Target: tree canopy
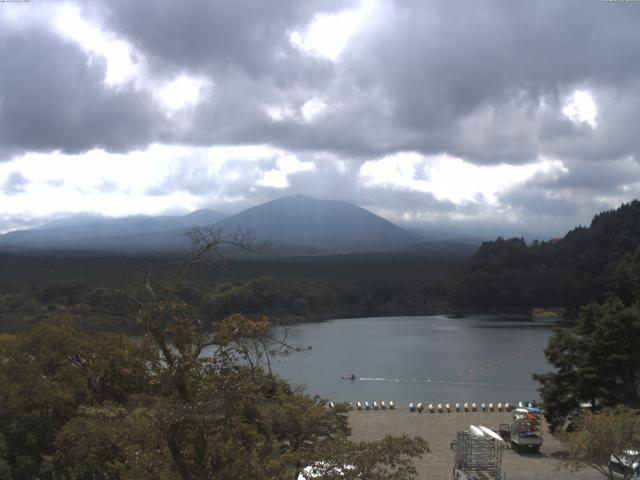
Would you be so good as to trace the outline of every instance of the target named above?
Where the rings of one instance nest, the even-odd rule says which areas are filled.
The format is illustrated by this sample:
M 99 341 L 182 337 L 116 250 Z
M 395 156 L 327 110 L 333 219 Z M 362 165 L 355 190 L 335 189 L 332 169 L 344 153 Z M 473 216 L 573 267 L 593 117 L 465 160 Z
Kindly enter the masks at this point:
M 544 402 L 547 419 L 553 427 L 560 425 L 571 414 L 579 410 L 581 403 L 589 403 L 592 409 L 622 405 L 635 408 L 640 407 L 640 312 L 640 248 L 634 254 L 624 256 L 610 277 L 610 288 L 603 303 L 592 303 L 582 308 L 577 324 L 571 328 L 558 328 L 551 337 L 545 353 L 550 363 L 556 368 L 555 372 L 534 375 L 541 385 L 539 390 Z
M 588 227 L 578 227 L 569 232 L 562 238 L 544 242 L 535 241 L 528 245 L 520 238 L 507 239 L 499 238 L 495 241 L 484 243 L 475 254 L 466 261 L 455 287 L 455 302 L 460 305 L 478 307 L 538 307 L 559 306 L 575 309 L 589 302 L 603 300 L 609 276 L 624 255 L 634 251 L 640 243 L 640 201 L 635 200 L 614 210 L 603 212 L 595 216 Z
M 271 334 L 267 318 L 252 319 L 237 313 L 212 322 L 207 330 L 194 307 L 177 293 L 178 289 L 154 289 L 151 278 L 138 289 L 117 291 L 123 300 L 136 304 L 136 321 L 144 333 L 139 339 L 115 334 L 87 334 L 78 327 L 77 317 L 56 316 L 21 334 L 0 336 L 0 479 L 25 480 L 108 480 L 295 479 L 306 465 L 355 465 L 362 478 L 410 479 L 416 475 L 410 460 L 427 452 L 429 448 L 421 438 L 387 438 L 380 442 L 358 444 L 350 442 L 346 406 L 341 404 L 329 409 L 326 400 L 310 396 L 286 383 L 269 370 L 268 356 L 293 348 Z M 198 242 L 192 261 L 221 256 L 221 250 L 234 242 L 209 234 Z M 212 353 L 203 356 L 205 347 Z
M 614 408 L 595 413 L 589 413 L 582 415 L 575 431 L 570 433 L 565 433 L 559 436 L 566 450 L 566 455 L 563 460 L 564 465 L 572 470 L 579 470 L 588 467 L 598 471 L 606 478 L 612 480 L 616 478 L 626 480 L 635 478 L 633 465 L 640 463 L 640 411 L 623 408 Z

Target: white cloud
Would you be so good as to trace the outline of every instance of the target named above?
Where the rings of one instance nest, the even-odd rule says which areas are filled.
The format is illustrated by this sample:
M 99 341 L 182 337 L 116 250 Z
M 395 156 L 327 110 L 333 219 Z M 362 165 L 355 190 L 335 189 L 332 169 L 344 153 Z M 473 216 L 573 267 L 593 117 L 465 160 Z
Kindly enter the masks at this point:
M 485 203 L 498 205 L 498 194 L 539 174 L 557 175 L 567 171 L 563 163 L 557 160 L 543 159 L 535 163 L 516 166 L 510 165 L 478 166 L 447 155 L 441 155 L 428 157 L 415 153 L 400 153 L 377 160 L 365 162 L 360 169 L 360 178 L 364 185 L 369 187 L 380 186 L 395 189 L 430 193 L 439 201 L 450 201 L 456 204 L 473 203 Z
M 23 218 L 27 220 L 36 216 L 46 216 L 60 212 L 95 212 L 111 216 L 120 216 L 136 214 L 158 214 L 170 211 L 189 212 L 212 202 L 225 202 L 235 199 L 225 197 L 225 192 L 215 191 L 199 193 L 177 186 L 158 193 L 150 193 L 153 189 L 163 185 L 179 172 L 186 172 L 181 178 L 217 177 L 228 184 L 239 172 L 226 168 L 228 162 L 240 160 L 256 165 L 279 154 L 278 171 L 285 177 L 291 173 L 312 169 L 314 164 L 300 161 L 268 146 L 202 147 L 172 146 L 155 144 L 144 150 L 132 151 L 125 154 L 108 153 L 102 150 L 93 150 L 79 155 L 69 155 L 57 152 L 47 154 L 29 153 L 7 162 L 0 162 L 0 184 L 4 184 L 14 172 L 19 172 L 29 182 L 24 184 L 20 191 L 11 195 L 0 193 L 1 215 Z
M 296 117 L 295 109 L 291 105 L 287 104 L 274 104 L 272 105 L 265 105 L 264 109 L 268 116 L 273 120 L 278 122 Z
M 303 104 L 301 108 L 301 112 L 306 122 L 311 122 L 315 119 L 323 114 L 326 110 L 328 106 L 325 102 L 318 98 L 314 97 Z
M 265 172 L 263 178 L 258 181 L 258 185 L 276 188 L 285 188 L 289 186 L 288 177 L 290 174 L 307 171 L 315 171 L 315 166 L 313 162 L 302 162 L 293 155 L 285 155 L 278 158 L 276 162 L 276 168 Z
M 89 54 L 90 62 L 95 56 L 105 61 L 106 69 L 104 83 L 107 87 L 115 88 L 132 83 L 137 89 L 149 91 L 169 115 L 183 108 L 196 105 L 200 99 L 202 90 L 211 83 L 203 78 L 198 78 L 185 74 L 178 75 L 171 79 L 155 78 L 148 71 L 143 54 L 135 49 L 128 43 L 109 32 L 105 32 L 97 25 L 93 24 L 81 16 L 80 9 L 76 5 L 69 3 L 63 3 L 56 8 L 53 15 L 53 24 L 58 33 L 75 42 Z
M 567 100 L 562 110 L 563 114 L 573 122 L 577 124 L 582 123 L 588 123 L 592 128 L 596 128 L 597 122 L 598 108 L 591 94 L 583 90 L 575 90 Z
M 189 106 L 193 106 L 197 104 L 200 98 L 202 89 L 208 84 L 205 80 L 194 78 L 187 75 L 181 75 L 169 82 L 159 90 L 158 96 L 163 106 L 170 111 L 174 111 Z
M 290 35 L 290 39 L 293 45 L 304 51 L 335 61 L 347 45 L 352 36 L 372 17 L 376 4 L 376 0 L 361 0 L 359 8 L 355 10 L 349 10 L 334 14 L 318 14 L 304 32 L 293 31 Z
M 79 8 L 75 5 L 68 3 L 63 3 L 56 10 L 53 21 L 54 25 L 61 34 L 74 41 L 82 48 L 90 54 L 104 59 L 106 66 L 105 84 L 111 87 L 121 85 L 134 80 L 140 76 L 141 65 L 135 61 L 134 57 L 140 58 L 140 54 L 134 54 L 133 48 L 126 42 L 104 32 L 81 17 Z

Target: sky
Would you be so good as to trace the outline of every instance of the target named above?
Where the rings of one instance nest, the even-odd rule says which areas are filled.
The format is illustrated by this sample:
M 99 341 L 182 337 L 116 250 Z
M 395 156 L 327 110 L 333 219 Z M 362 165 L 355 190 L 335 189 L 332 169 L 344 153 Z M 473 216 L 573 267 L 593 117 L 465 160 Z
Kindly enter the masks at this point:
M 582 0 L 540 1 L 470 0 L 158 0 L 147 2 L 128 0 L 34 1 L 0 2 L 0 232 L 24 228 L 71 213 L 92 212 L 113 216 L 137 214 L 180 214 L 207 207 L 229 214 L 291 193 L 353 202 L 403 226 L 426 231 L 447 228 L 470 233 L 480 229 L 557 236 L 575 226 L 587 224 L 594 214 L 640 196 L 640 1 Z

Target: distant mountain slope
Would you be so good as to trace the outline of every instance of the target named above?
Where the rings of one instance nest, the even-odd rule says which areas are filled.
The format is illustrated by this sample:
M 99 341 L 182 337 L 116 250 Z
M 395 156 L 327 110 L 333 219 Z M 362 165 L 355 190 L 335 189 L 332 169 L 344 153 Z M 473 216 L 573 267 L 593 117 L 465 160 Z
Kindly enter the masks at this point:
M 31 230 L 16 231 L 0 236 L 0 247 L 8 247 L 26 249 L 41 249 L 45 248 L 66 249 L 117 249 L 130 247 L 139 249 L 189 246 L 183 235 L 188 228 L 213 224 L 224 218 L 224 214 L 211 210 L 199 210 L 183 216 L 135 216 L 114 218 L 83 214 L 55 221 Z
M 0 249 L 77 249 L 123 251 L 174 250 L 188 248 L 190 244 L 186 234 L 190 227 L 215 224 L 230 234 L 240 229 L 249 229 L 256 240 L 267 241 L 273 246 L 268 253 L 273 255 L 319 254 L 390 250 L 415 244 L 420 240 L 419 236 L 404 230 L 384 219 L 360 207 L 346 202 L 318 200 L 303 196 L 289 196 L 262 204 L 221 220 L 218 212 L 201 210 L 182 217 L 127 217 L 118 219 L 89 216 L 62 220 L 36 229 L 13 232 L 0 236 Z
M 569 232 L 561 239 L 527 245 L 520 239 L 501 240 L 484 243 L 474 255 L 469 258 L 457 283 L 456 300 L 457 304 L 479 307 L 531 307 L 562 306 L 574 308 L 589 302 L 601 300 L 607 288 L 608 277 L 623 255 L 634 251 L 640 244 L 640 201 L 635 200 L 616 209 L 600 213 L 594 217 L 589 227 L 578 227 Z
M 281 198 L 259 205 L 227 218 L 217 224 L 230 233 L 238 228 L 249 229 L 257 239 L 268 241 L 283 245 L 301 244 L 308 245 L 328 244 L 332 245 L 345 244 L 378 245 L 416 242 L 419 237 L 400 228 L 387 220 L 351 203 L 329 200 L 319 200 L 299 195 Z

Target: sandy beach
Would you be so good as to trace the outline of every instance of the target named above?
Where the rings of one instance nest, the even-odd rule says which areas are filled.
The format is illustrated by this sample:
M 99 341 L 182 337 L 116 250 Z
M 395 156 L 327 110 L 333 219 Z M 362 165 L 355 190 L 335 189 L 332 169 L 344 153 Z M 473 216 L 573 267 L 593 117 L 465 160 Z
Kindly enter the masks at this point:
M 395 410 L 375 411 L 350 411 L 349 419 L 352 430 L 352 439 L 356 441 L 381 439 L 387 434 L 398 435 L 421 436 L 428 441 L 431 451 L 416 462 L 420 479 L 437 480 L 448 480 L 452 479 L 453 456 L 449 445 L 459 430 L 468 430 L 470 424 L 481 425 L 497 429 L 500 423 L 509 423 L 513 415 L 505 412 L 432 413 L 409 412 L 407 407 Z M 559 479 L 576 480 L 595 480 L 603 477 L 593 470 L 585 470 L 575 473 L 562 468 L 558 458 L 561 452 L 561 445 L 547 431 L 544 424 L 544 443 L 539 453 L 517 453 L 509 449 L 504 450 L 502 471 L 505 475 L 503 480 L 555 480 Z

